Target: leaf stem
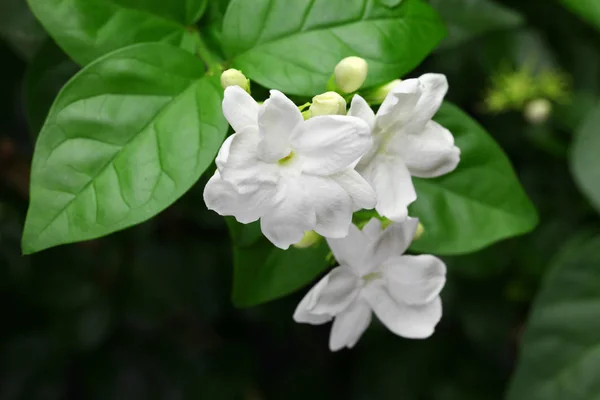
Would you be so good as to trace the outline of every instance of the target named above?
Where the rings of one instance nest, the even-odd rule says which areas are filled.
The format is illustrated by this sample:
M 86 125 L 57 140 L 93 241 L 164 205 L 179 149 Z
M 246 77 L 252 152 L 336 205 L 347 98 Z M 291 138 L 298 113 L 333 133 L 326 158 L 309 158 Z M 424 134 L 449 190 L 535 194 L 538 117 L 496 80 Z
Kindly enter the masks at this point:
M 223 70 L 223 66 L 219 57 L 213 52 L 210 49 L 206 43 L 201 36 L 200 32 L 196 30 L 195 34 L 196 44 L 196 52 L 198 56 L 203 62 L 206 66 L 207 70 L 207 75 L 215 75 L 220 74 Z

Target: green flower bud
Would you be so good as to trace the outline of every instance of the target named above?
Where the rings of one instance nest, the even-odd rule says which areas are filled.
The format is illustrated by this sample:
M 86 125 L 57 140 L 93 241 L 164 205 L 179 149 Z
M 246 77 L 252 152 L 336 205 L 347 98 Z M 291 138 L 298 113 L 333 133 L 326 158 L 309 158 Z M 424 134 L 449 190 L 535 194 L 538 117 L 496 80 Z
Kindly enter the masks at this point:
M 313 231 L 310 231 L 306 232 L 302 240 L 294 245 L 292 246 L 300 249 L 307 248 L 314 245 L 319 242 L 322 238 L 320 235 Z
M 312 103 L 309 109 L 311 117 L 325 115 L 346 115 L 346 101 L 342 96 L 335 92 L 327 92 L 316 96 L 312 98 Z
M 547 121 L 552 111 L 552 105 L 550 101 L 544 98 L 539 98 L 531 101 L 527 103 L 524 110 L 524 114 L 525 118 L 529 123 L 534 124 L 539 124 L 543 123 Z
M 345 58 L 338 63 L 334 70 L 335 82 L 336 86 L 344 93 L 352 93 L 359 89 L 364 83 L 367 77 L 368 71 L 368 64 L 363 58 L 353 56 Z
M 231 86 L 240 86 L 244 90 L 250 94 L 250 82 L 242 72 L 238 70 L 234 69 L 228 69 L 222 73 L 220 78 L 221 84 L 224 89 Z
M 413 240 L 418 240 L 423 234 L 425 230 L 424 231 L 424 226 L 419 221 L 417 229 L 414 236 Z
M 403 81 L 400 79 L 396 79 L 384 85 L 378 87 L 365 93 L 363 97 L 369 104 L 374 105 L 382 104 L 385 99 L 391 90 L 397 85 Z

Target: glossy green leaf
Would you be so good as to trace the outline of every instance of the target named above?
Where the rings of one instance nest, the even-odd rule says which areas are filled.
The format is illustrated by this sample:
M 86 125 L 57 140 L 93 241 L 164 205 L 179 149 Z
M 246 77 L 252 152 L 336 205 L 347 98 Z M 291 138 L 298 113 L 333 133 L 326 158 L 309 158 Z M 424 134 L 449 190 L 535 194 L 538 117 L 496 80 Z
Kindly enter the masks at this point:
M 579 187 L 600 214 L 600 136 L 598 131 L 598 127 L 600 123 L 600 106 L 596 105 L 591 111 L 580 128 L 576 131 L 570 153 L 570 160 L 571 170 L 574 176 L 576 182 Z
M 311 247 L 300 249 L 292 247 L 285 251 L 275 247 L 260 233 L 260 228 L 258 223 L 243 225 L 231 220 L 228 223 L 234 246 L 234 278 L 232 300 L 237 307 L 249 307 L 273 300 L 296 291 L 310 282 L 328 267 L 327 255 L 329 254 L 329 247 L 324 239 Z
M 414 178 L 418 199 L 410 208 L 410 215 L 419 217 L 425 229 L 423 236 L 413 243 L 412 249 L 419 252 L 450 255 L 476 251 L 497 241 L 531 231 L 538 222 L 537 212 L 522 188 L 507 157 L 489 134 L 479 125 L 454 105 L 444 104 L 434 119 L 451 131 L 455 138 L 456 144 L 461 150 L 461 160 L 457 169 L 451 173 L 435 179 L 422 179 Z
M 600 368 L 600 270 L 600 236 L 588 236 L 575 239 L 565 247 L 554 261 L 552 270 L 545 281 L 532 309 L 522 343 L 518 366 L 508 392 L 507 400 L 588 400 L 597 399 L 600 392 L 600 380 L 597 375 Z
M 392 80 L 410 71 L 428 55 L 444 36 L 445 32 L 442 22 L 432 8 L 421 0 L 404 0 L 399 6 L 390 8 L 374 0 L 348 0 L 340 1 L 318 0 L 233 0 L 228 8 L 224 23 L 223 41 L 226 53 L 235 67 L 241 69 L 250 78 L 266 87 L 279 89 L 290 94 L 311 96 L 324 91 L 335 66 L 342 58 L 353 55 L 365 58 L 369 64 L 369 75 L 364 86 L 371 86 Z
M 26 0 L 2 0 L 0 3 L 0 38 L 4 38 L 11 46 L 14 51 L 24 58 L 28 60 L 34 55 L 47 36 L 43 29 L 36 20 L 29 9 Z
M 42 46 L 28 67 L 25 79 L 26 108 L 30 131 L 33 137 L 37 136 L 47 116 L 53 102 L 62 87 L 80 68 L 51 40 L 47 40 Z
M 166 1 L 162 0 L 29 0 L 30 7 L 40 22 L 65 52 L 79 64 L 84 65 L 105 54 L 133 44 L 148 42 L 163 42 L 190 50 L 195 49 L 194 30 L 191 26 L 200 18 L 205 9 L 207 0 Z
M 600 3 L 596 0 L 561 0 L 562 4 L 580 17 L 588 22 L 593 25 L 596 29 L 600 29 Z
M 523 21 L 523 17 L 518 13 L 492 0 L 430 0 L 430 5 L 439 12 L 448 30 L 448 37 L 441 43 L 440 48 L 450 48 L 487 33 L 500 30 L 513 28 L 520 25 Z
M 23 252 L 30 253 L 60 244 L 99 237 L 146 220 L 170 205 L 193 185 L 213 160 L 227 130 L 227 124 L 221 112 L 222 90 L 216 77 L 204 76 L 204 68 L 200 60 L 184 51 L 162 43 L 137 45 L 111 53 L 86 67 L 67 84 L 56 99 L 38 139 L 33 160 L 31 183 L 31 200 L 23 237 Z

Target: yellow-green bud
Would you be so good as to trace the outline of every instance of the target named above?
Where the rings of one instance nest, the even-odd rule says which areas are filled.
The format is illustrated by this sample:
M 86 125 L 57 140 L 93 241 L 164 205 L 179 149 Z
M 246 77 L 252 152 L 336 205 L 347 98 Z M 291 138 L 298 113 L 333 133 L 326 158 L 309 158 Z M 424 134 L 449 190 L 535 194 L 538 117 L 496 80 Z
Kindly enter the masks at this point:
M 365 100 L 370 104 L 375 105 L 383 103 L 383 102 L 391 90 L 397 85 L 403 81 L 400 79 L 396 79 L 386 84 L 369 91 L 364 95 Z
M 242 72 L 238 70 L 234 69 L 228 69 L 222 73 L 220 78 L 221 84 L 224 89 L 231 86 L 240 86 L 244 90 L 250 94 L 250 82 Z
M 302 240 L 294 245 L 292 246 L 300 249 L 307 248 L 314 245 L 320 241 L 322 237 L 320 235 L 313 231 L 310 231 L 306 232 Z
M 423 234 L 425 230 L 424 231 L 424 227 L 419 221 L 413 240 L 418 240 Z
M 334 70 L 335 82 L 336 86 L 344 93 L 352 93 L 359 89 L 364 83 L 367 77 L 368 71 L 368 64 L 363 58 L 353 56 L 345 58 L 338 63 Z
M 550 101 L 544 98 L 538 98 L 527 103 L 525 107 L 524 114 L 527 121 L 532 124 L 539 124 L 543 123 L 547 121 L 551 113 L 552 109 L 552 105 Z
M 342 96 L 335 92 L 327 92 L 316 96 L 312 98 L 312 103 L 309 109 L 311 117 L 325 115 L 346 115 L 346 101 Z

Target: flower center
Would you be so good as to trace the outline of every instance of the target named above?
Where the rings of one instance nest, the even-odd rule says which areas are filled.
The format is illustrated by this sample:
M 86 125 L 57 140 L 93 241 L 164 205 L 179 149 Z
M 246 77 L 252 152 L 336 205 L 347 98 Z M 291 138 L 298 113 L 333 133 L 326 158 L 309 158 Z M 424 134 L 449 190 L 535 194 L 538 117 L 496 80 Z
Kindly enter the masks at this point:
M 365 282 L 366 283 L 370 282 L 381 277 L 381 274 L 378 272 L 373 272 L 363 276 L 362 278 Z
M 286 165 L 290 163 L 294 156 L 294 152 L 293 151 L 289 151 L 291 152 L 285 157 L 278 160 L 278 164 L 282 165 Z

